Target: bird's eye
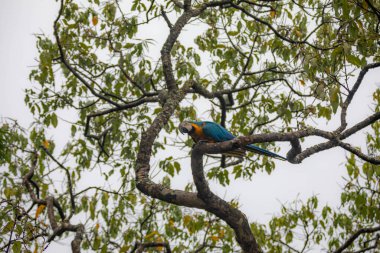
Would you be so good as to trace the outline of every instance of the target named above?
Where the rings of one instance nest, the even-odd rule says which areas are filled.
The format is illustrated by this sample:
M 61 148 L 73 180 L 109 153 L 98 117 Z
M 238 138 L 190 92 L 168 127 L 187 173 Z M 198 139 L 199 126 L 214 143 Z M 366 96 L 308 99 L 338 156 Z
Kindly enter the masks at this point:
M 188 133 L 188 132 L 187 128 L 181 127 L 183 128 L 180 128 L 181 133 Z

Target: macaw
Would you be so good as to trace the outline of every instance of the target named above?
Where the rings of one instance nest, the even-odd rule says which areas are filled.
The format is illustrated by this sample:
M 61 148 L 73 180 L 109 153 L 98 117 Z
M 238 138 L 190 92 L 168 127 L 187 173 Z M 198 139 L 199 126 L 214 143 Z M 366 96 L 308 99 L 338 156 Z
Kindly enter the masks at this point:
M 231 140 L 235 138 L 235 136 L 219 124 L 214 122 L 206 121 L 183 121 L 179 126 L 179 131 L 183 134 L 188 133 L 196 144 L 200 141 L 209 142 L 222 142 Z M 232 156 L 243 156 L 245 152 L 244 150 L 250 151 L 260 154 L 275 158 L 282 160 L 287 160 L 286 158 L 274 153 L 264 149 L 251 144 L 244 146 L 243 150 L 239 149 L 226 153 Z

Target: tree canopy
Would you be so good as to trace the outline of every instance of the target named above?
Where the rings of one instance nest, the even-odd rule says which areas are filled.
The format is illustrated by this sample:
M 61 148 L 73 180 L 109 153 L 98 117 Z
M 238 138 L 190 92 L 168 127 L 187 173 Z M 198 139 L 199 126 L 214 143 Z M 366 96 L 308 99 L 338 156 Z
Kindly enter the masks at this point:
M 37 46 L 39 53 L 38 66 L 30 72 L 31 88 L 26 90 L 25 101 L 36 121 L 27 130 L 13 120 L 6 120 L 0 124 L 0 178 L 2 184 L 0 218 L 0 249 L 6 252 L 42 252 L 53 241 L 70 238 L 72 251 L 132 252 L 305 252 L 315 249 L 328 252 L 377 252 L 380 248 L 380 166 L 380 89 L 373 92 L 373 101 L 359 101 L 365 107 L 371 107 L 372 114 L 366 115 L 352 125 L 348 124 L 351 103 L 359 89 L 367 89 L 370 84 L 362 82 L 368 72 L 380 67 L 380 2 L 372 0 L 307 1 L 303 0 L 168 0 L 103 0 L 60 0 L 53 35 L 37 35 Z M 320 204 L 316 195 L 304 202 L 295 199 L 266 225 L 249 221 L 236 200 L 225 200 L 212 192 L 207 181 L 215 180 L 223 186 L 238 178 L 251 179 L 257 171 L 273 172 L 276 164 L 271 158 L 249 154 L 244 160 L 227 157 L 220 154 L 252 143 L 277 152 L 281 149 L 275 142 L 290 142 L 290 150 L 282 150 L 290 163 L 297 164 L 320 152 L 326 152 L 337 147 L 347 151 L 346 173 L 340 208 Z M 179 135 L 177 127 L 183 120 L 201 118 L 220 123 L 241 137 L 222 143 L 193 143 Z M 194 181 L 177 190 L 171 187 L 172 178 L 191 166 Z M 49 132 L 61 125 L 69 125 L 71 134 L 64 145 L 58 145 Z M 366 131 L 367 150 L 358 148 L 351 137 Z M 166 37 L 162 45 L 148 36 L 155 28 Z M 327 130 L 320 126 L 330 122 L 338 122 L 333 130 Z M 187 32 L 187 27 L 197 26 L 197 32 Z M 316 140 L 311 146 L 304 143 L 311 137 Z M 159 170 L 163 176 L 158 179 L 153 175 Z M 64 117 L 67 112 L 74 116 Z

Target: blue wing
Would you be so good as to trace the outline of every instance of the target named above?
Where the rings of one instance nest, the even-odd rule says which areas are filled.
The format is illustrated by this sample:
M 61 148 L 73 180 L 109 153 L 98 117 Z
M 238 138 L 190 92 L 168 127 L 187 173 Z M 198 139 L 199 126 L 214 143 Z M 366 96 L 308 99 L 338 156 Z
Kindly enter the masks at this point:
M 202 128 L 203 132 L 204 135 L 212 139 L 217 142 L 221 142 L 231 140 L 235 138 L 235 136 L 225 129 L 225 128 L 218 124 L 213 122 L 205 121 L 206 122 L 201 122 L 203 126 Z
M 212 139 L 216 142 L 220 142 L 232 140 L 232 139 L 236 138 L 233 134 L 220 125 L 216 123 L 207 121 L 202 121 L 200 122 L 193 122 L 201 127 L 202 127 L 203 133 L 206 137 L 208 137 Z M 267 150 L 259 147 L 252 144 L 250 144 L 246 146 L 245 145 L 244 149 L 250 151 L 260 154 L 275 158 L 276 158 L 283 160 L 287 160 L 286 158 L 274 153 Z

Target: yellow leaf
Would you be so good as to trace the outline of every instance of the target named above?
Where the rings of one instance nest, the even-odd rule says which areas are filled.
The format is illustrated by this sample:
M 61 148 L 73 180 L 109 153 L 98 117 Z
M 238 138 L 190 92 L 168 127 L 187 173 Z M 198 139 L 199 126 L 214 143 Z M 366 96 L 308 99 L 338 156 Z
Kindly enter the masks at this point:
M 190 223 L 192 219 L 190 215 L 186 215 L 183 217 L 183 221 L 185 226 Z
M 272 10 L 270 12 L 270 16 L 271 18 L 275 18 L 276 14 L 276 11 Z
M 92 23 L 95 27 L 98 23 L 98 16 L 93 16 L 92 19 Z
M 98 222 L 97 224 L 96 222 L 95 229 L 98 230 L 100 226 Z
M 224 229 L 220 229 L 222 230 L 219 230 L 219 237 L 222 238 L 224 237 L 225 233 Z
M 300 84 L 303 86 L 305 86 L 305 81 L 303 80 L 299 80 Z
M 35 246 L 33 253 L 38 253 L 38 247 L 37 240 Z
M 157 234 L 159 234 L 158 231 L 154 230 L 156 231 L 154 231 L 150 233 L 145 236 L 145 239 L 149 239 L 153 237 Z
M 37 219 L 41 213 L 42 213 L 46 206 L 44 205 L 39 205 L 36 211 L 35 218 Z
M 50 144 L 48 140 L 44 140 L 43 142 L 43 146 L 47 149 L 48 149 Z
M 174 220 L 172 219 L 169 220 L 169 225 L 170 227 L 174 227 Z
M 217 236 L 212 236 L 210 237 L 211 239 L 214 243 L 218 241 L 219 239 L 219 237 Z
M 295 32 L 298 37 L 301 37 L 302 35 L 302 33 L 298 30 L 295 31 Z

